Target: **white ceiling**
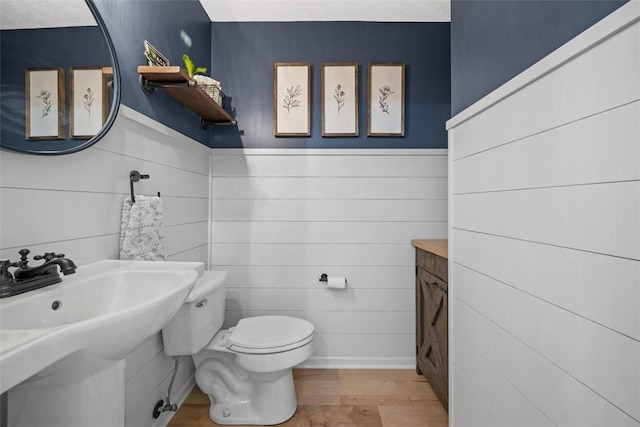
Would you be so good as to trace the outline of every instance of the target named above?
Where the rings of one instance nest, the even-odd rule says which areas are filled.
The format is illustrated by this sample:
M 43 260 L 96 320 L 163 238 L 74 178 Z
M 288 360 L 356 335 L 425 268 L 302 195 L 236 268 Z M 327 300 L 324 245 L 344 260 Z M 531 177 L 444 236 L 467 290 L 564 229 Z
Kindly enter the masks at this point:
M 0 29 L 4 30 L 11 29 L 46 28 L 77 26 L 95 26 L 96 22 L 92 14 L 83 0 L 0 0 Z
M 253 21 L 352 21 L 397 22 L 450 22 L 450 0 L 200 0 L 200 1 L 212 22 Z
M 386 22 L 450 22 L 450 0 L 200 0 L 202 5 L 212 22 L 293 21 L 363 21 Z M 97 25 L 84 0 L 0 0 L 0 29 L 44 28 Z

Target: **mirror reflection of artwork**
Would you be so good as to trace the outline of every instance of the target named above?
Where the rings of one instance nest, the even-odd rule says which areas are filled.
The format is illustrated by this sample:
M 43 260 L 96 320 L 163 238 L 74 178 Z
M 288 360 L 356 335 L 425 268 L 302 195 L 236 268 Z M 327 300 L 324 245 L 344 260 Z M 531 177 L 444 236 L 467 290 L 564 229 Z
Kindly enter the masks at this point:
M 0 0 L 0 123 L 0 149 L 8 149 L 25 153 L 49 155 L 71 153 L 88 147 L 96 142 L 105 134 L 115 118 L 120 96 L 119 74 L 113 58 L 113 47 L 93 0 Z M 71 110 L 73 105 L 71 77 L 72 69 L 107 66 L 109 70 L 109 89 L 103 97 L 109 103 L 106 110 L 107 118 L 96 132 L 94 125 L 73 135 Z M 52 67 L 64 70 L 63 88 L 59 92 L 64 98 L 64 102 L 58 101 L 54 90 L 48 89 L 39 99 L 34 94 L 31 100 L 26 97 L 27 91 L 34 92 L 26 86 L 25 70 L 56 69 Z M 57 115 L 58 120 L 62 119 L 62 124 L 53 131 L 53 124 L 46 131 L 41 128 L 42 120 L 27 123 L 28 118 L 37 118 L 30 110 L 36 103 L 45 104 L 45 98 L 50 105 L 47 121 Z M 93 100 L 91 104 L 91 117 L 102 115 L 96 111 L 101 109 L 99 95 L 92 86 Z
M 64 89 L 64 70 L 59 68 L 28 69 L 25 71 L 26 125 L 26 139 L 64 139 L 64 108 L 65 104 Z
M 102 127 L 108 115 L 108 95 L 106 81 L 102 67 L 83 67 L 71 69 L 71 95 L 70 108 L 71 134 L 72 138 L 87 138 L 96 134 Z

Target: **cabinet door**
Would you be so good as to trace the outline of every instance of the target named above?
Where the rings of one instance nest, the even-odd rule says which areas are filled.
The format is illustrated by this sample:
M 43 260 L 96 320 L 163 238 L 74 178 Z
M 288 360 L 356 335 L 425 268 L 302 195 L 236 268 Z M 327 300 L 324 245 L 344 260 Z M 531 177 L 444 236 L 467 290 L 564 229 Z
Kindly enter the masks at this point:
M 448 299 L 447 292 L 443 288 L 440 280 L 418 267 L 416 280 L 417 314 L 417 369 L 422 372 L 445 408 L 448 410 Z

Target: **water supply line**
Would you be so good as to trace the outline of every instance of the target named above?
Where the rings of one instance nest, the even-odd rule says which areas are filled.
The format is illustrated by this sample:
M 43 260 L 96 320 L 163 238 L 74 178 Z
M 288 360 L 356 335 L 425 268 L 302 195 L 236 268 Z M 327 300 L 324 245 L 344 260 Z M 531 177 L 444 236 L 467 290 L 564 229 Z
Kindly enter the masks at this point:
M 159 400 L 154 407 L 153 412 L 153 418 L 156 419 L 159 417 L 162 412 L 177 412 L 177 404 L 171 404 L 170 397 L 171 390 L 176 376 L 179 365 L 182 359 L 182 356 L 173 356 L 174 362 L 174 367 L 171 379 L 169 384 L 167 393 L 165 401 Z

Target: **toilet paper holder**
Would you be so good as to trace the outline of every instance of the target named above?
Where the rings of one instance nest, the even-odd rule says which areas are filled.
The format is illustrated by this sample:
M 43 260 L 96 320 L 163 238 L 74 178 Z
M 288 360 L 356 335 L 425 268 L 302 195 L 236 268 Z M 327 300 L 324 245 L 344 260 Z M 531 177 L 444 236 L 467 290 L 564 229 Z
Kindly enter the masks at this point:
M 319 281 L 322 282 L 327 282 L 328 280 L 328 275 L 324 273 L 322 274 L 321 275 Z M 345 281 L 346 283 L 346 279 L 345 277 Z

